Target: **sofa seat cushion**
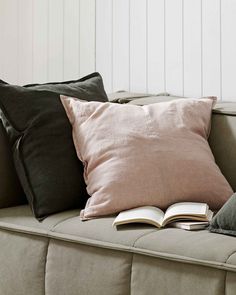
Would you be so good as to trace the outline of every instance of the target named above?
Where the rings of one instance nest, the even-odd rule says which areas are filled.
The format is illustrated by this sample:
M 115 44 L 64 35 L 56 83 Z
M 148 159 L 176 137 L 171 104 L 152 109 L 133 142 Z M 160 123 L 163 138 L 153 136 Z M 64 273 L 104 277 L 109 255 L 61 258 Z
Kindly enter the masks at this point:
M 67 219 L 75 216 L 79 214 L 79 210 L 72 210 L 59 213 L 48 217 L 42 222 L 37 221 L 33 215 L 29 205 L 21 205 L 23 206 L 12 207 L 0 209 L 0 229 L 8 229 L 13 231 L 46 236 L 47 236 L 51 229 L 59 223 Z
M 236 272 L 236 260 L 233 256 L 236 251 L 236 238 L 212 233 L 206 230 L 200 231 L 190 232 L 178 229 L 169 228 L 165 229 L 157 229 L 153 227 L 145 225 L 128 225 L 117 229 L 112 227 L 113 217 L 103 218 L 82 222 L 79 217 L 79 210 L 73 210 L 53 215 L 47 218 L 41 223 L 35 220 L 28 206 L 21 206 L 0 210 L 0 229 L 28 234 L 45 236 L 53 239 L 66 241 L 72 243 L 81 244 L 94 247 L 103 248 L 154 257 L 162 259 L 211 267 Z

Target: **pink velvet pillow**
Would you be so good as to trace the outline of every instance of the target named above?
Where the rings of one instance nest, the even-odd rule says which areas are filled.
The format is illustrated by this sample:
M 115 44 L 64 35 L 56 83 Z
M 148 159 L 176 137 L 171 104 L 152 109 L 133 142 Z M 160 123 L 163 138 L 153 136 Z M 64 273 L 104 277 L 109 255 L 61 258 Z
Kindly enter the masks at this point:
M 138 206 L 153 205 L 164 209 L 173 203 L 184 201 L 204 202 L 208 203 L 211 209 L 219 209 L 231 195 L 233 191 L 216 164 L 214 158 L 207 141 L 214 98 L 192 99 L 183 99 L 143 106 L 128 105 L 94 102 L 82 102 L 75 99 L 61 96 L 61 99 L 73 128 L 73 137 L 78 157 L 84 164 L 84 176 L 87 186 L 87 190 L 90 197 L 85 208 L 81 213 L 82 220 L 112 214 Z

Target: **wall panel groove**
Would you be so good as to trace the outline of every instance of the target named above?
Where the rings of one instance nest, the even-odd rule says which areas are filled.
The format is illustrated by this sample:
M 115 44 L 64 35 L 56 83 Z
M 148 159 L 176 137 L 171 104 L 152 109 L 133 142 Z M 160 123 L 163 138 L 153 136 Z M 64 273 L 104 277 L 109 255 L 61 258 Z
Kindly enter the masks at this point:
M 235 32 L 236 20 L 235 16 L 236 14 L 236 0 L 225 0 L 221 2 L 221 29 L 222 35 L 221 39 L 222 49 L 222 98 L 224 99 L 228 98 L 235 99 L 235 74 L 234 74 L 236 66 L 236 60 L 235 56 L 236 48 L 236 36 Z
M 209 0 L 207 1 L 202 1 L 202 76 L 203 92 L 203 96 L 211 95 L 215 95 L 221 98 L 221 52 L 220 30 L 220 0 Z
M 79 45 L 79 51 L 80 55 L 79 60 L 80 76 L 83 76 L 95 71 L 95 50 L 96 46 L 95 41 L 95 0 L 80 0 L 80 22 Z
M 80 72 L 80 68 L 79 66 L 80 62 L 79 58 L 80 58 L 79 38 L 80 32 L 80 24 L 79 20 L 80 12 L 80 1 L 76 0 L 64 0 L 64 40 L 63 45 L 64 43 L 63 54 L 63 67 L 64 67 L 63 71 L 64 75 L 63 80 L 69 80 L 75 77 L 79 77 Z
M 166 54 L 166 91 L 178 95 L 183 95 L 183 70 L 184 72 L 183 65 L 183 31 L 182 27 L 183 21 L 182 17 L 183 7 L 183 0 L 166 0 L 166 46 L 165 50 Z
M 130 0 L 130 60 L 130 87 L 131 91 L 145 92 L 147 87 L 146 84 L 146 73 L 147 69 L 146 62 L 146 6 L 146 0 Z
M 166 91 L 166 2 L 167 1 L 163 0 L 164 10 L 164 33 L 163 31 L 164 35 L 163 37 L 164 49 L 164 58 L 163 56 L 164 62 L 164 89 L 163 87 L 165 93 Z
M 152 93 L 163 92 L 165 89 L 165 39 L 164 28 L 165 24 L 164 9 L 164 0 L 148 0 L 148 8 L 147 6 L 148 11 L 147 30 L 147 42 L 148 44 L 146 53 L 147 55 L 146 60 L 147 58 L 147 92 Z
M 193 97 L 202 96 L 202 12 L 201 1 L 197 0 L 183 0 L 184 5 L 183 10 L 183 59 L 183 94 L 186 96 L 191 96 Z
M 129 89 L 129 53 L 130 55 L 129 48 L 129 1 L 125 0 L 113 0 L 113 34 L 112 38 L 113 46 L 113 54 L 112 58 L 113 62 L 112 66 L 113 68 L 113 75 L 112 79 L 113 81 L 112 85 L 114 91 L 124 89 Z M 120 21 L 122 18 L 122 22 Z
M 112 62 L 113 64 L 112 57 L 112 25 L 111 27 L 112 21 L 112 7 L 111 0 L 97 0 L 96 11 L 96 70 L 102 74 L 104 81 L 105 87 L 108 92 L 112 92 Z

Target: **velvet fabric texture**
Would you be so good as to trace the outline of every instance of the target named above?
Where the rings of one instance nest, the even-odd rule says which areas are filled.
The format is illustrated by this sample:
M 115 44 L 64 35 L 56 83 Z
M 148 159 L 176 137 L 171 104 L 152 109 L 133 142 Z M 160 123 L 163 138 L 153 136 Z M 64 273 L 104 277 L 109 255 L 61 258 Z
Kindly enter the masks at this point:
M 0 100 L 1 118 L 9 139 L 12 149 L 16 170 L 22 186 L 33 211 L 35 216 L 40 220 L 51 214 L 73 208 L 83 207 L 87 199 L 87 195 L 83 178 L 83 167 L 81 162 L 77 158 L 71 134 L 71 126 L 61 103 L 59 93 L 68 93 L 82 99 L 103 101 L 107 99 L 103 86 L 102 79 L 97 72 L 79 80 L 38 86 L 33 85 L 24 87 L 9 85 L 5 82 L 0 83 Z M 38 90 L 31 90 L 36 87 Z
M 85 209 L 81 211 L 81 218 L 85 220 L 92 218 L 116 213 L 120 211 L 140 206 L 151 205 L 165 209 L 171 204 L 182 201 L 205 202 L 213 209 L 219 209 L 233 193 L 231 188 L 216 164 L 207 141 L 210 127 L 211 113 L 215 98 L 191 99 L 182 99 L 144 106 L 120 105 L 109 103 L 102 104 L 98 102 L 82 102 L 75 99 L 61 96 L 62 101 L 73 128 L 73 138 L 78 156 L 84 164 L 84 176 L 87 186 L 87 192 L 91 196 L 86 205 Z

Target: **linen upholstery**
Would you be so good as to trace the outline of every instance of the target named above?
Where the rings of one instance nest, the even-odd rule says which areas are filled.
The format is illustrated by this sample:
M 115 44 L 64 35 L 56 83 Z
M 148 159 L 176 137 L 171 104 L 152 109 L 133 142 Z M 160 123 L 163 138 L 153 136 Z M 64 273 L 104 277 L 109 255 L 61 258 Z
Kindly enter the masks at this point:
M 187 232 L 176 229 L 158 229 L 145 225 L 140 226 L 128 225 L 117 231 L 111 225 L 115 217 L 109 217 L 83 222 L 79 219 L 80 210 L 73 210 L 52 215 L 40 223 L 36 221 L 29 207 L 25 205 L 0 210 L 0 294 L 7 295 L 24 295 L 28 294 L 39 295 L 92 295 L 96 294 L 109 295 L 117 294 L 122 295 L 130 294 L 139 295 L 150 294 L 173 295 L 197 295 L 201 294 L 212 295 L 235 295 L 236 285 L 236 243 L 234 237 L 219 235 L 207 231 Z M 231 123 L 227 128 L 232 129 L 236 128 L 236 124 Z M 215 133 L 219 138 L 219 144 L 224 145 L 220 140 L 222 133 Z M 231 161 L 223 156 L 229 165 Z M 227 163 L 224 168 L 229 172 Z M 232 154 L 227 155 L 233 161 Z M 218 157 L 222 157 L 219 152 Z
M 93 102 L 82 102 L 73 98 L 60 96 L 73 128 L 73 138 L 78 157 L 84 164 L 84 174 L 88 193 L 90 197 L 81 215 L 84 220 L 92 218 L 111 214 L 139 206 L 152 205 L 165 210 L 169 206 L 174 203 L 186 201 L 197 202 L 205 202 L 214 210 L 218 210 L 233 193 L 231 188 L 215 163 L 214 158 L 207 142 L 214 98 L 190 99 L 182 99 L 144 106 L 140 106 Z
M 131 283 L 133 294 L 138 295 L 151 294 L 160 295 L 170 295 L 174 294 L 191 295 L 197 295 L 201 294 L 208 295 L 221 295 L 225 294 L 224 289 L 225 274 L 223 271 L 216 269 L 213 270 L 208 267 L 201 267 L 197 265 L 182 264 L 172 261 L 168 261 L 156 258 L 149 257 L 145 257 L 142 255 L 137 255 L 135 254 L 133 258 L 132 277 Z M 234 274 L 233 277 L 235 279 Z
M 25 193 L 37 218 L 43 218 L 49 214 L 79 206 L 83 206 L 87 198 L 83 177 L 83 169 L 82 164 L 77 159 L 71 135 L 71 128 L 60 101 L 59 96 L 62 93 L 89 100 L 107 101 L 107 96 L 104 89 L 101 75 L 98 73 L 93 73 L 80 79 L 71 81 L 26 85 L 22 87 L 12 85 L 0 80 L 0 101 L 1 105 L 0 134 L 0 143 L 3 143 L 0 149 L 0 177 L 0 207 L 15 206 L 26 202 Z M 2 120 L 9 139 L 5 138 L 2 124 Z M 11 149 L 14 156 L 15 168 L 12 160 Z M 23 192 L 18 180 L 18 177 L 24 190 Z M 52 195 L 57 195 L 57 202 L 55 199 Z M 16 176 L 15 166 L 18 176 Z M 5 177 L 1 174 L 5 172 Z
M 45 286 L 45 266 L 48 243 L 48 239 L 36 235 L 32 236 L 13 231 L 7 231 L 0 229 L 0 262 L 1 260 L 0 269 L 0 295 L 24 295 L 28 294 L 39 295 L 44 295 Z
M 52 240 L 49 245 L 46 273 L 46 281 L 45 286 L 46 294 L 53 295 L 57 294 L 80 295 L 93 295 L 97 294 L 106 295 L 127 295 L 131 294 L 130 287 L 130 267 L 132 260 L 132 254 L 118 251 L 114 251 L 110 249 L 105 249 L 56 240 Z
M 225 289 L 225 293 L 229 295 L 233 295 L 235 294 L 236 286 L 236 279 L 233 273 L 229 272 L 226 275 Z M 234 252 L 228 259 L 228 263 L 233 264 L 235 264 L 236 262 L 236 253 Z
M 48 91 L 53 92 L 59 94 L 69 95 L 73 97 L 79 97 L 89 101 L 94 100 L 106 102 L 108 100 L 107 95 L 104 89 L 103 80 L 101 76 L 98 72 L 94 72 L 77 80 L 66 81 L 62 82 L 52 82 L 41 84 L 32 84 L 24 85 L 24 87 L 30 89 L 35 90 Z
M 236 103 L 232 102 L 218 102 L 213 108 L 212 114 L 211 129 L 208 141 L 214 156 L 217 164 L 220 168 L 223 174 L 231 186 L 234 192 L 236 191 L 236 155 L 235 151 L 236 147 Z M 137 94 L 132 94 L 134 98 L 132 100 L 129 94 L 130 93 L 126 92 L 121 94 L 119 93 L 114 93 L 109 97 L 115 101 L 120 99 L 120 97 L 125 101 L 130 104 L 137 105 L 146 105 L 166 101 L 170 101 L 174 99 L 181 99 L 182 97 L 173 96 L 169 94 L 163 95 L 153 95 L 145 98 L 145 95 Z M 137 96 L 141 96 L 141 98 L 136 98 Z
M 1 262 L 0 275 L 0 294 L 15 295 L 33 294 L 38 295 L 82 295 L 86 294 L 90 295 L 99 294 L 107 295 L 150 294 L 174 294 L 181 295 L 186 294 L 229 295 L 233 294 L 236 278 L 236 247 L 235 238 L 211 233 L 207 231 L 188 232 L 177 229 L 158 229 L 148 226 L 141 227 L 133 225 L 125 226 L 119 231 L 111 227 L 114 217 L 100 218 L 100 224 L 96 225 L 98 220 L 81 221 L 79 217 L 79 210 L 61 213 L 44 220 L 37 229 L 35 221 L 29 206 L 20 206 L 17 210 L 18 222 L 13 215 L 17 208 L 0 209 L 0 241 L 1 251 L 0 256 Z M 20 217 L 25 220 L 25 224 L 17 225 Z
M 99 73 L 94 73 L 76 81 L 68 81 L 61 83 L 52 83 L 40 85 L 28 85 L 23 87 L 9 84 L 0 81 L 0 100 L 1 118 L 11 146 L 15 167 L 23 189 L 36 218 L 41 219 L 51 214 L 73 208 L 79 208 L 83 207 L 88 197 L 86 191 L 83 176 L 83 166 L 76 156 L 76 153 L 71 135 L 71 126 L 65 112 L 60 100 L 60 93 L 66 93 L 85 100 L 97 100 L 102 102 L 107 100 L 103 85 L 102 79 Z

